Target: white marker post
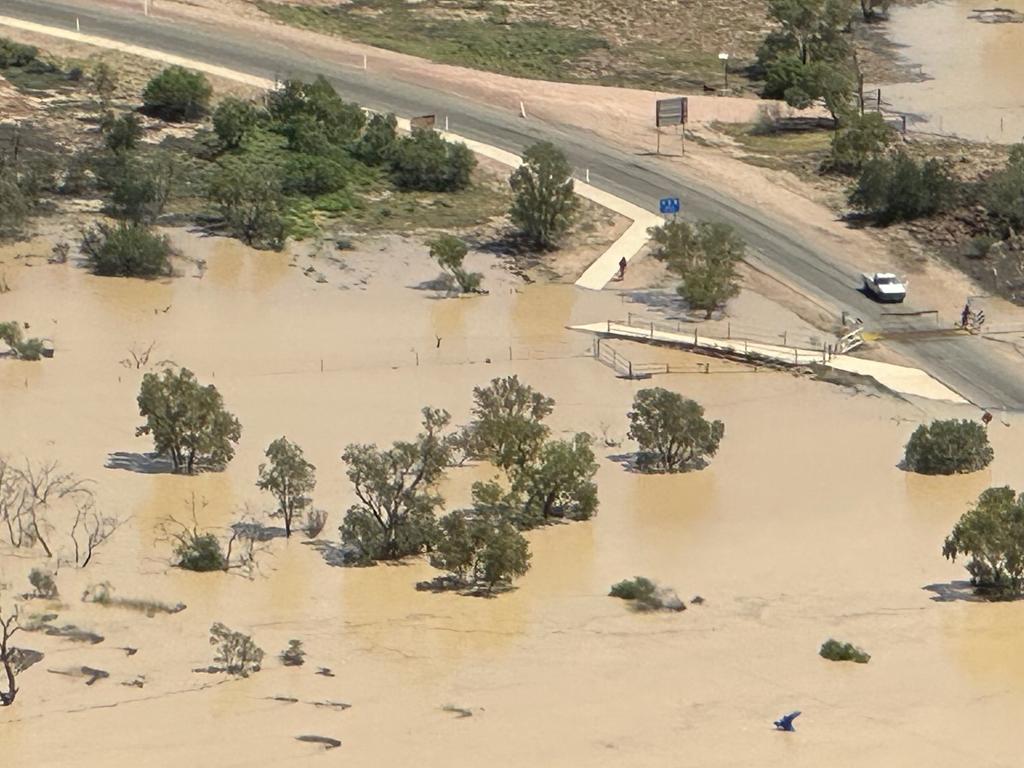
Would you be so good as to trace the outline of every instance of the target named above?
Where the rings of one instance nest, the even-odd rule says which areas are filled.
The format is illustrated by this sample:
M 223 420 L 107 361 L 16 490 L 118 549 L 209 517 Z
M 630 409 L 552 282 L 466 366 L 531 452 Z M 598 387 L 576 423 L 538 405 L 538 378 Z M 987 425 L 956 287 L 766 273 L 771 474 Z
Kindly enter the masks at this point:
M 520 101 L 520 111 L 521 117 L 525 119 L 527 115 L 525 107 L 525 103 L 522 101 Z
M 79 17 L 76 17 L 76 32 L 80 33 L 81 31 L 80 25 L 80 21 Z
M 362 69 L 366 72 L 368 68 L 368 64 L 367 55 L 366 54 L 363 54 L 362 61 Z

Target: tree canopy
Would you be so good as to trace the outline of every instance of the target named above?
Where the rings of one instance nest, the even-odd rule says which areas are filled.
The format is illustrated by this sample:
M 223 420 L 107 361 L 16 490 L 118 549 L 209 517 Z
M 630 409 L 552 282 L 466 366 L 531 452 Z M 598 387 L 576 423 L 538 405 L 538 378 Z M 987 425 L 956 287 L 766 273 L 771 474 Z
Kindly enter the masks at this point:
M 274 515 L 283 518 L 286 537 L 290 537 L 293 526 L 299 521 L 311 502 L 309 495 L 315 487 L 315 466 L 306 459 L 301 447 L 282 437 L 272 441 L 265 452 L 267 463 L 260 464 L 257 485 L 260 489 L 272 492 L 278 503 L 278 508 Z
M 399 139 L 389 152 L 393 181 L 397 187 L 404 190 L 438 192 L 452 192 L 462 190 L 469 186 L 472 172 L 476 165 L 476 159 L 465 144 L 448 142 L 435 131 L 428 129 L 414 129 L 411 135 Z
M 192 474 L 199 468 L 223 469 L 234 455 L 234 448 L 241 436 L 241 426 L 238 420 L 224 408 L 223 398 L 214 385 L 201 385 L 190 370 L 183 368 L 178 371 L 167 369 L 161 374 L 147 373 L 143 378 L 137 401 L 140 413 L 147 421 L 135 431 L 137 435 L 151 435 L 154 441 L 156 453 L 171 457 L 175 471 Z
M 468 426 L 470 454 L 476 458 L 486 460 L 506 471 L 524 467 L 536 457 L 549 433 L 549 428 L 542 422 L 553 410 L 555 401 L 520 381 L 517 375 L 493 379 L 488 386 L 474 388 L 473 420 Z
M 451 451 L 450 441 L 445 432 L 450 420 L 449 414 L 442 410 L 424 408 L 422 432 L 412 441 L 397 441 L 391 448 L 381 449 L 375 445 L 350 444 L 341 457 L 347 465 L 347 475 L 353 486 L 357 501 L 347 512 L 340 530 L 342 542 L 353 549 L 360 561 L 393 560 L 422 552 L 436 540 L 435 511 L 444 503 L 436 488 L 450 463 Z
M 212 88 L 205 75 L 177 66 L 170 66 L 150 80 L 143 93 L 144 109 L 151 114 L 171 122 L 182 122 L 196 120 L 207 113 L 212 95 Z
M 544 250 L 555 248 L 571 227 L 578 208 L 578 200 L 575 194 L 571 166 L 564 152 L 549 142 L 539 142 L 527 148 L 523 154 L 523 164 L 510 176 L 510 184 L 515 194 L 511 212 L 512 221 L 536 248 Z
M 683 280 L 677 291 L 691 308 L 704 311 L 709 319 L 713 312 L 739 292 L 739 278 L 737 266 L 745 256 L 746 244 L 730 225 L 714 222 L 700 222 L 694 226 L 677 218 L 650 232 L 656 245 L 654 252 L 655 257 L 666 264 L 667 268 Z
M 705 420 L 703 406 L 676 393 L 660 387 L 640 390 L 634 399 L 633 408 L 628 415 L 630 425 L 628 436 L 639 444 L 637 464 L 642 471 L 681 472 L 698 465 L 716 454 L 724 432 L 724 423 Z
M 900 151 L 891 156 L 880 157 L 869 160 L 863 165 L 858 181 L 849 198 L 851 205 L 869 215 L 883 226 L 899 221 L 907 221 L 936 214 L 948 208 L 956 197 L 958 186 L 945 163 L 935 158 L 919 161 Z
M 945 541 L 943 548 L 943 556 L 954 562 L 959 557 L 970 558 L 966 566 L 972 581 L 981 593 L 994 597 L 1020 597 L 1024 588 L 1024 497 L 1019 496 L 1010 486 L 985 490 L 973 508 L 963 515 Z

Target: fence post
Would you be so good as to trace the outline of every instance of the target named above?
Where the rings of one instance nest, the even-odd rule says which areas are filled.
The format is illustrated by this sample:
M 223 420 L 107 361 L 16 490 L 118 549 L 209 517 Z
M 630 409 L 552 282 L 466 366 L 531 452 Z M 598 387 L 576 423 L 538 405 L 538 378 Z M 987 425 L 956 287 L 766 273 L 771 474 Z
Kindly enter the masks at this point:
M 727 325 L 727 339 L 731 341 L 731 321 L 729 321 Z
M 609 320 L 607 321 L 606 322 L 606 332 L 610 333 L 610 325 L 611 321 Z
M 794 363 L 799 366 L 799 363 L 798 350 L 794 348 Z
M 633 375 L 632 362 L 628 360 L 628 370 L 629 378 L 632 379 Z
M 509 353 L 509 360 L 512 361 L 513 359 L 513 355 L 512 346 L 510 345 L 508 349 Z
M 782 335 L 783 337 L 783 346 L 788 346 L 788 331 L 784 331 Z
M 694 347 L 698 346 L 698 331 L 696 327 L 694 330 Z
M 827 363 L 828 362 L 827 353 L 827 344 L 823 341 L 822 347 L 823 363 Z

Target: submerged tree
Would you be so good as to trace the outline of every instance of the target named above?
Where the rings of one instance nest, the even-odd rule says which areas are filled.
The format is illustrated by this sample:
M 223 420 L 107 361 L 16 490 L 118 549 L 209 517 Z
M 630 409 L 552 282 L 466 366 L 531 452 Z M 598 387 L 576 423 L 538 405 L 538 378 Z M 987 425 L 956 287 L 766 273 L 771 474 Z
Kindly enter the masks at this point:
M 995 597 L 1020 597 L 1024 591 L 1024 495 L 1018 496 L 1011 487 L 989 488 L 982 493 L 974 507 L 963 515 L 945 541 L 943 548 L 943 556 L 954 562 L 960 556 L 970 558 L 966 566 L 972 582 L 982 593 Z
M 638 468 L 649 471 L 682 472 L 714 455 L 724 434 L 724 424 L 720 421 L 709 421 L 704 418 L 704 408 L 695 402 L 663 388 L 651 388 L 639 391 L 634 399 L 633 410 L 629 412 L 630 427 L 628 436 L 639 444 Z
M 508 471 L 524 467 L 531 462 L 540 450 L 550 431 L 543 421 L 553 410 L 555 401 L 521 382 L 516 375 L 493 379 L 488 386 L 474 388 L 473 420 L 467 427 L 469 453 L 476 458 L 488 460 L 497 467 Z
M 546 443 L 532 462 L 516 474 L 513 490 L 522 499 L 521 508 L 516 517 L 521 528 L 531 528 L 556 519 L 581 520 L 590 519 L 596 511 L 598 504 L 597 487 L 593 480 L 598 468 L 592 448 L 592 436 L 581 432 L 571 440 L 557 440 Z
M 190 370 L 184 368 L 176 372 L 168 368 L 161 374 L 145 373 L 137 400 L 141 417 L 146 418 L 146 423 L 136 429 L 136 435 L 152 435 L 157 453 L 171 457 L 175 471 L 192 474 L 199 468 L 223 469 L 234 455 L 234 446 L 241 437 L 241 426 L 237 419 L 225 409 L 222 396 L 214 385 L 202 386 Z
M 270 443 L 265 453 L 269 463 L 259 465 L 259 477 L 257 485 L 260 489 L 270 491 L 278 501 L 278 509 L 275 515 L 283 518 L 287 538 L 291 535 L 293 524 L 299 522 L 311 502 L 309 495 L 315 487 L 315 466 L 306 460 L 301 447 L 282 437 Z
M 209 643 L 216 648 L 215 660 L 219 665 L 219 669 L 233 676 L 247 677 L 251 674 L 260 671 L 264 651 L 257 646 L 251 636 L 232 630 L 219 621 L 211 625 Z
M 472 509 L 455 511 L 441 518 L 436 547 L 429 560 L 434 567 L 450 572 L 460 583 L 467 586 L 480 585 L 490 591 L 498 584 L 508 582 L 526 573 L 529 568 L 530 556 L 528 542 L 507 517 L 477 498 Z
M 477 293 L 481 291 L 482 275 L 479 273 L 466 271 L 463 266 L 463 262 L 468 250 L 465 242 L 454 236 L 445 234 L 430 242 L 430 255 L 447 274 L 451 276 L 462 293 Z
M 340 530 L 342 542 L 354 549 L 360 561 L 391 560 L 422 552 L 433 543 L 436 537 L 435 511 L 444 503 L 436 489 L 450 462 L 451 452 L 450 439 L 444 432 L 450 421 L 450 415 L 442 410 L 424 408 L 422 430 L 413 442 L 398 441 L 390 448 L 381 450 L 376 445 L 352 444 L 347 447 L 341 459 L 348 465 L 347 474 L 359 502 L 348 509 Z

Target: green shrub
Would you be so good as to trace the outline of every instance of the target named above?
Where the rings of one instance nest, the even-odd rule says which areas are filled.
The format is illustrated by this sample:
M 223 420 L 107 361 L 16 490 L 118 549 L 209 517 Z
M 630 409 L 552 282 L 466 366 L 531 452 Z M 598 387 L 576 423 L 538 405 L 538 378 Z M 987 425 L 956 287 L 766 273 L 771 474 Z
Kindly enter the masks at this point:
M 284 169 L 282 184 L 282 191 L 288 195 L 301 195 L 313 197 L 338 191 L 345 188 L 349 183 L 350 171 L 343 162 L 331 157 L 294 153 L 289 157 Z
M 834 661 L 851 661 L 862 664 L 867 663 L 872 656 L 848 642 L 842 642 L 832 639 L 828 639 L 821 647 L 819 653 L 823 658 Z
M 205 75 L 177 66 L 171 66 L 149 81 L 143 93 L 143 104 L 147 112 L 170 122 L 179 122 L 195 120 L 206 114 L 212 94 L 212 88 Z
M 178 544 L 175 553 L 178 559 L 177 566 L 185 570 L 197 572 L 209 572 L 226 570 L 227 562 L 220 543 L 216 536 L 211 533 L 192 535 Z
M 283 211 L 285 202 L 278 176 L 280 171 L 273 165 L 233 159 L 224 163 L 211 182 L 208 192 L 209 198 L 219 211 L 232 234 L 251 246 L 278 249 L 283 245 L 285 234 Z
M 323 76 L 319 76 L 311 84 L 293 80 L 287 81 L 278 89 L 268 94 L 266 100 L 267 110 L 276 130 L 289 138 L 289 146 L 308 153 L 315 154 L 329 148 L 340 148 L 356 140 L 366 123 L 366 116 L 357 104 L 345 102 Z
M 1024 226 L 1024 144 L 1018 144 L 1011 149 L 1006 167 L 992 175 L 985 187 L 984 202 L 989 211 L 1011 227 L 1018 229 Z
M 302 666 L 305 662 L 306 651 L 304 651 L 302 641 L 295 639 L 289 641 L 289 647 L 278 656 L 284 666 Z
M 256 646 L 251 637 L 240 632 L 233 631 L 218 621 L 211 626 L 209 643 L 216 648 L 215 660 L 219 665 L 220 670 L 236 676 L 247 677 L 252 673 L 259 671 L 264 654 L 263 650 Z
M 657 591 L 657 587 L 654 582 L 644 577 L 637 577 L 631 579 L 627 579 L 617 583 L 611 587 L 609 595 L 615 597 L 626 600 L 637 600 L 648 601 L 652 600 Z
M 609 595 L 634 603 L 636 608 L 643 610 L 667 610 L 680 611 L 685 610 L 685 604 L 679 599 L 674 590 L 657 586 L 654 582 L 647 578 L 638 576 L 633 579 L 624 580 L 612 586 Z
M 29 581 L 34 590 L 36 596 L 47 599 L 52 599 L 58 597 L 58 590 L 53 573 L 47 570 L 40 568 L 34 568 L 30 570 Z
M 849 197 L 851 205 L 873 217 L 878 223 L 884 226 L 898 221 L 907 221 L 939 213 L 951 205 L 957 194 L 959 185 L 950 175 L 945 164 L 937 159 L 917 161 L 902 151 L 891 157 L 874 158 L 864 164 L 856 185 Z
M 38 56 L 38 49 L 32 46 L 18 43 L 5 38 L 0 38 L 0 67 L 24 67 L 36 60 Z
M 863 115 L 856 114 L 844 120 L 842 129 L 835 133 L 832 140 L 830 154 L 823 164 L 823 170 L 852 175 L 859 174 L 865 163 L 881 156 L 892 143 L 895 137 L 895 131 L 887 125 L 881 114 L 876 112 L 869 112 Z
M 171 247 L 168 238 L 152 232 L 143 225 L 129 222 L 121 222 L 113 226 L 104 223 L 100 223 L 86 230 L 81 245 L 81 250 L 85 254 L 87 262 L 95 274 L 103 276 L 142 277 L 166 276 L 171 274 Z
M 237 148 L 242 142 L 247 134 L 256 124 L 259 118 L 259 113 L 255 106 L 250 102 L 233 97 L 229 97 L 220 103 L 212 115 L 214 130 L 224 147 L 228 149 Z
M 458 191 L 469 186 L 476 161 L 469 149 L 463 144 L 454 144 L 446 141 L 437 133 L 428 129 L 416 129 L 411 135 L 398 141 L 392 153 L 392 168 L 394 184 L 404 190 L 443 192 Z
M 107 148 L 116 153 L 128 152 L 134 149 L 143 136 L 142 124 L 134 113 L 130 112 L 116 118 L 111 112 L 106 115 L 101 126 Z
M 24 339 L 21 324 L 13 321 L 0 322 L 0 340 L 7 344 L 13 352 L 16 358 L 25 361 L 38 361 L 44 355 L 44 346 L 42 340 L 35 338 Z
M 994 453 L 989 442 L 987 432 L 981 424 L 968 420 L 937 420 L 928 425 L 920 425 L 913 433 L 905 448 L 905 468 L 913 472 L 930 475 L 945 475 L 974 472 L 988 466 L 994 458 Z
M 378 113 L 371 116 L 362 135 L 353 147 L 353 155 L 367 165 L 374 166 L 384 165 L 390 160 L 394 147 L 398 140 L 397 133 L 397 121 L 395 115 Z

